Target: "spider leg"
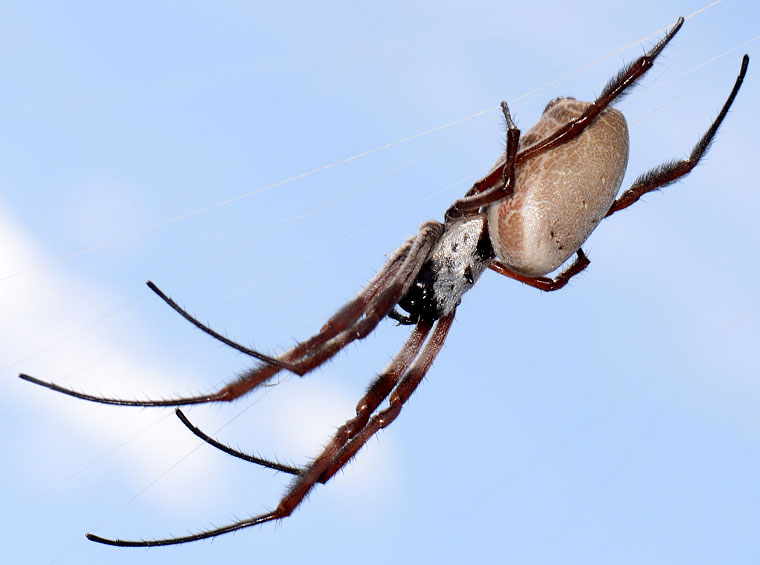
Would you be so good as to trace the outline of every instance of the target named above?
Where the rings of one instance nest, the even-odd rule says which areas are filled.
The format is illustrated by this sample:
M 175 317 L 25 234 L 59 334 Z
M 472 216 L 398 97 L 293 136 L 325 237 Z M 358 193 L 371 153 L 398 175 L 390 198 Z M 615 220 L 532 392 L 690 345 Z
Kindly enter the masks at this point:
M 412 333 L 391 363 L 375 380 L 370 386 L 366 393 L 358 403 L 356 409 L 356 417 L 346 423 L 350 436 L 354 435 L 364 427 L 372 414 L 396 385 L 400 377 L 408 368 L 417 355 L 432 326 L 431 322 L 421 321 L 416 326 Z M 279 471 L 297 475 L 303 472 L 302 468 L 285 465 L 241 452 L 213 439 L 191 423 L 181 410 L 177 408 L 176 413 L 180 420 L 191 432 L 204 441 L 228 454 L 259 465 Z M 324 482 L 321 478 L 319 482 Z
M 443 343 L 453 320 L 453 312 L 438 322 L 429 341 L 422 350 L 422 345 L 430 332 L 433 325 L 431 321 L 420 321 L 404 345 L 385 371 L 375 380 L 357 406 L 357 416 L 340 427 L 325 448 L 308 466 L 301 470 L 275 510 L 270 512 L 225 526 L 185 536 L 154 540 L 126 540 L 105 538 L 92 534 L 86 534 L 89 540 L 105 544 L 126 547 L 145 547 L 180 544 L 218 536 L 245 528 L 288 517 L 318 482 L 326 482 L 348 461 L 369 438 L 381 428 L 390 424 L 400 411 L 401 406 L 415 390 L 429 368 Z M 381 412 L 370 420 L 369 416 L 390 393 L 396 387 L 391 397 L 391 407 Z M 374 431 L 367 433 L 369 427 Z M 408 369 L 418 356 L 417 361 Z
M 651 68 L 655 59 L 680 29 L 685 19 L 680 17 L 669 32 L 648 52 L 637 60 L 621 69 L 616 77 L 609 81 L 600 95 L 579 118 L 569 122 L 542 141 L 517 154 L 515 164 L 519 164 L 537 155 L 569 141 L 581 134 L 585 128 L 591 124 L 597 115 L 624 93 L 628 89 L 647 71 Z M 504 177 L 504 166 L 497 166 L 484 177 L 476 182 L 466 194 L 467 197 L 490 190 L 495 185 Z
M 401 247 L 386 264 L 381 271 L 357 297 L 339 310 L 322 328 L 318 333 L 279 356 L 278 360 L 292 367 L 294 372 L 301 375 L 314 369 L 336 354 L 348 344 L 369 334 L 409 288 L 432 247 L 439 238 L 443 230 L 443 224 L 431 221 L 422 224 L 418 233 Z M 266 363 L 247 371 L 218 391 L 209 394 L 158 400 L 128 400 L 92 395 L 68 388 L 24 374 L 18 375 L 22 379 L 64 394 L 82 399 L 106 404 L 143 407 L 188 405 L 219 401 L 232 401 L 271 379 L 282 368 Z
M 334 455 L 338 454 L 345 446 L 351 440 L 365 428 L 372 415 L 398 384 L 401 378 L 419 355 L 423 344 L 427 338 L 433 326 L 433 321 L 423 319 L 417 323 L 412 333 L 387 368 L 374 380 L 356 406 L 356 416 L 345 423 L 333 439 L 343 437 L 332 450 Z M 335 473 L 331 473 L 327 476 L 320 476 L 319 482 L 325 482 Z
M 510 196 L 514 191 L 515 169 L 517 150 L 519 145 L 520 131 L 515 125 L 506 102 L 502 100 L 501 105 L 507 126 L 507 139 L 505 157 L 505 164 L 502 168 L 502 178 L 500 182 L 496 182 L 489 188 L 481 192 L 472 194 L 468 192 L 466 196 L 455 201 L 447 211 L 444 218 L 448 221 L 466 214 L 475 213 L 482 207 Z
M 749 56 L 745 54 L 742 60 L 741 68 L 731 92 L 718 115 L 714 121 L 692 150 L 688 158 L 678 161 L 673 161 L 662 164 L 646 172 L 637 178 L 631 187 L 627 190 L 615 201 L 605 217 L 609 216 L 633 204 L 646 193 L 663 187 L 690 173 L 709 149 L 712 141 L 735 99 L 745 77 L 749 61 Z
M 361 431 L 344 446 L 323 473 L 320 478 L 326 482 L 348 462 L 371 437 L 381 429 L 386 427 L 392 423 L 400 413 L 403 406 L 415 391 L 440 351 L 451 327 L 455 315 L 454 311 L 439 320 L 434 329 L 432 335 L 412 367 L 408 370 L 393 391 L 390 397 L 390 406 L 376 414 Z
M 564 287 L 570 279 L 584 270 L 591 263 L 585 254 L 582 249 L 578 249 L 575 261 L 568 268 L 564 270 L 555 278 L 543 277 L 531 277 L 519 274 L 511 270 L 498 259 L 493 259 L 489 265 L 489 268 L 498 273 L 544 291 L 555 291 Z
M 441 236 L 444 226 L 438 222 L 430 221 L 422 225 L 404 262 L 397 270 L 394 278 L 387 283 L 364 309 L 363 316 L 356 323 L 325 343 L 318 345 L 319 340 L 294 364 L 296 373 L 300 375 L 305 374 L 323 364 L 352 342 L 363 338 L 373 331 L 382 319 L 389 313 L 408 290 L 425 261 L 429 252 Z M 246 374 L 219 392 L 228 396 L 225 400 L 239 397 L 249 391 L 251 387 Z M 297 347 L 311 342 L 310 340 Z M 261 384 L 257 381 L 254 386 Z
M 178 408 L 174 411 L 182 423 L 195 435 L 202 440 L 214 447 L 230 455 L 258 465 L 278 471 L 294 475 L 298 475 L 302 472 L 301 468 L 284 464 L 274 461 L 269 460 L 253 455 L 244 453 L 214 439 L 209 436 L 189 421 L 189 420 L 181 410 Z
M 569 122 L 551 135 L 522 152 L 517 157 L 518 163 L 523 162 L 541 153 L 545 152 L 578 136 L 587 127 L 592 123 L 596 116 L 634 85 L 642 75 L 646 73 L 653 65 L 656 58 L 679 30 L 683 24 L 684 20 L 681 16 L 669 32 L 647 53 L 632 63 L 622 68 L 616 77 L 610 80 L 600 95 L 579 118 Z
M 292 370 L 292 366 L 285 362 L 246 347 L 225 337 L 201 322 L 181 307 L 172 299 L 162 291 L 151 281 L 147 281 L 147 286 L 167 304 L 189 322 L 205 333 L 234 349 L 240 352 L 253 357 L 268 364 L 273 365 L 286 370 Z
M 318 334 L 323 339 L 329 339 L 352 324 L 361 316 L 367 303 L 377 294 L 378 290 L 386 285 L 391 277 L 395 275 L 395 271 L 407 256 L 413 240 L 410 239 L 396 251 L 383 268 L 355 298 L 345 305 L 325 323 Z M 227 338 L 201 322 L 181 307 L 156 286 L 152 281 L 147 281 L 147 286 L 172 308 L 188 321 L 205 333 L 238 351 L 285 370 L 295 372 L 294 365 L 251 349 Z M 317 344 L 314 340 L 310 340 L 301 344 L 300 350 L 306 352 Z

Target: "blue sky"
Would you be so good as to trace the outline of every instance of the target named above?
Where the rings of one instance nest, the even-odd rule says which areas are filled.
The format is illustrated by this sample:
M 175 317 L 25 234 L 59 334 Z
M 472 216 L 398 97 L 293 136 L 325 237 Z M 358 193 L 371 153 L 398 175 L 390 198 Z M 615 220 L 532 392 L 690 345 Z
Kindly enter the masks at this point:
M 527 131 L 548 100 L 563 94 L 591 100 L 624 62 L 638 56 L 666 26 L 706 5 L 700 2 L 571 3 L 441 2 L 282 4 L 261 3 L 5 3 L 0 28 L 0 312 L 0 407 L 5 462 L 0 471 L 0 536 L 7 562 L 64 563 L 267 562 L 393 563 L 498 561 L 508 563 L 758 563 L 757 525 L 760 521 L 760 368 L 756 348 L 760 331 L 756 159 L 758 112 L 758 7 L 750 1 L 726 0 L 690 18 L 638 89 L 618 105 L 630 121 L 631 153 L 625 185 L 650 166 L 686 155 L 728 96 L 744 52 L 754 56 L 747 80 L 707 159 L 690 177 L 605 222 L 585 245 L 592 267 L 560 293 L 544 294 L 488 272 L 464 300 L 444 351 L 398 420 L 287 521 L 206 542 L 147 551 L 103 547 L 84 540 L 84 532 L 123 537 L 161 537 L 221 524 L 274 507 L 289 479 L 232 459 L 192 438 L 170 411 L 95 406 L 33 387 L 15 378 L 20 371 L 82 389 L 128 397 L 168 396 L 214 388 L 249 362 L 199 334 L 153 297 L 142 283 L 149 278 L 214 327 L 241 341 L 274 352 L 306 337 L 370 278 L 386 256 L 426 219 L 440 219 L 447 205 L 495 161 L 505 142 L 498 102 L 508 100 L 518 126 Z M 373 335 L 306 379 L 291 378 L 229 406 L 205 406 L 186 411 L 198 426 L 245 450 L 296 462 L 306 462 L 352 412 L 363 389 L 400 346 L 409 331 L 386 322 Z M 303 174 L 379 148 L 369 154 L 307 176 Z

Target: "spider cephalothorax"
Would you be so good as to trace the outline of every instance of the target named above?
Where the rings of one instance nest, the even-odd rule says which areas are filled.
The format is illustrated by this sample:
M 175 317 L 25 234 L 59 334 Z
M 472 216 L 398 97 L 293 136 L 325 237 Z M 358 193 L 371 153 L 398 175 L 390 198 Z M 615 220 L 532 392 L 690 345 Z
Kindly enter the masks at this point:
M 562 97 L 549 103 L 538 123 L 521 137 L 505 103 L 501 103 L 508 130 L 506 150 L 493 169 L 447 210 L 444 223 L 429 221 L 391 256 L 383 268 L 355 298 L 338 310 L 315 335 L 275 358 L 234 343 L 196 320 L 150 282 L 149 287 L 191 323 L 220 341 L 259 360 L 261 364 L 247 371 L 216 392 L 207 395 L 140 401 L 105 398 L 72 390 L 22 374 L 23 379 L 72 396 L 101 403 L 134 406 L 173 406 L 233 400 L 266 383 L 282 369 L 302 375 L 325 363 L 347 345 L 368 335 L 385 316 L 416 327 L 386 369 L 375 379 L 357 405 L 356 416 L 340 427 L 321 453 L 304 468 L 291 467 L 238 452 L 204 434 L 177 409 L 178 416 L 194 434 L 222 450 L 251 462 L 296 476 L 274 511 L 194 534 L 155 540 L 119 540 L 87 534 L 92 541 L 119 546 L 152 546 L 177 544 L 211 537 L 287 517 L 317 483 L 325 483 L 352 458 L 370 437 L 393 421 L 425 375 L 444 342 L 463 294 L 469 290 L 487 268 L 545 291 L 558 290 L 590 263 L 580 247 L 602 219 L 633 204 L 645 193 L 662 187 L 688 174 L 705 154 L 742 84 L 750 60 L 745 54 L 737 80 L 721 111 L 686 159 L 665 163 L 641 175 L 625 192 L 617 196 L 627 164 L 629 145 L 624 115 L 609 106 L 647 71 L 684 22 L 682 17 L 658 44 L 611 80 L 592 104 Z M 554 278 L 545 277 L 575 254 L 574 262 Z M 388 407 L 378 409 L 387 398 Z

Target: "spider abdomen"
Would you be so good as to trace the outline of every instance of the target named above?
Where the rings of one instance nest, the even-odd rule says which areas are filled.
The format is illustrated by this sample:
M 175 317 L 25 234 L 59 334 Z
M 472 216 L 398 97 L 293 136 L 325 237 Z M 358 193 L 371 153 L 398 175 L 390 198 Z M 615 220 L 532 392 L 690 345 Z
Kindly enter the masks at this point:
M 454 311 L 461 301 L 461 296 L 472 287 L 486 268 L 494 255 L 487 233 L 485 215 L 479 214 L 447 225 L 441 239 L 436 243 L 407 293 L 399 302 L 399 306 L 408 312 L 413 320 L 423 319 L 436 320 Z
M 493 249 L 501 261 L 514 272 L 529 276 L 542 276 L 555 270 L 578 250 L 610 209 L 624 177 L 628 159 L 629 140 L 626 122 L 622 112 L 608 107 L 576 138 L 518 164 L 513 196 L 492 205 L 487 212 Z M 521 137 L 519 152 L 544 139 L 570 121 L 581 116 L 591 104 L 570 98 L 560 98 L 549 103 L 539 121 Z

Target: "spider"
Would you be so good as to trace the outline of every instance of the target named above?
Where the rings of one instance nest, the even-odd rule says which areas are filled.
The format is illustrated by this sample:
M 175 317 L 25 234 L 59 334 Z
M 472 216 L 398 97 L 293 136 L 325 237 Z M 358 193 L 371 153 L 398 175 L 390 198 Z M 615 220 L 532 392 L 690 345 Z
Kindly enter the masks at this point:
M 183 536 L 149 540 L 110 539 L 87 533 L 89 540 L 109 545 L 134 547 L 172 545 L 209 538 L 288 517 L 317 483 L 328 482 L 376 432 L 392 423 L 426 374 L 445 341 L 461 299 L 487 268 L 544 291 L 559 290 L 590 264 L 581 247 L 600 221 L 633 204 L 644 194 L 667 185 L 690 173 L 706 152 L 741 87 L 750 59 L 745 54 L 736 81 L 720 112 L 686 159 L 661 164 L 642 175 L 616 199 L 626 168 L 630 143 L 624 114 L 609 106 L 625 94 L 650 67 L 683 25 L 681 17 L 657 44 L 611 79 L 594 103 L 559 97 L 547 105 L 538 123 L 521 137 L 505 101 L 501 105 L 507 128 L 506 150 L 491 170 L 445 212 L 444 222 L 425 221 L 417 233 L 398 248 L 366 287 L 331 317 L 315 335 L 274 358 L 231 341 L 191 316 L 149 280 L 148 286 L 173 309 L 210 336 L 260 362 L 212 394 L 161 400 L 127 400 L 90 395 L 21 373 L 20 378 L 71 396 L 100 403 L 130 406 L 176 406 L 233 400 L 269 382 L 281 370 L 302 376 L 320 366 L 352 342 L 365 338 L 386 317 L 415 328 L 386 369 L 373 381 L 356 407 L 356 415 L 339 428 L 320 454 L 302 469 L 241 453 L 213 439 L 192 424 L 178 407 L 177 416 L 198 437 L 229 454 L 296 477 L 274 510 L 221 527 Z M 574 261 L 554 278 L 546 277 L 575 255 Z

